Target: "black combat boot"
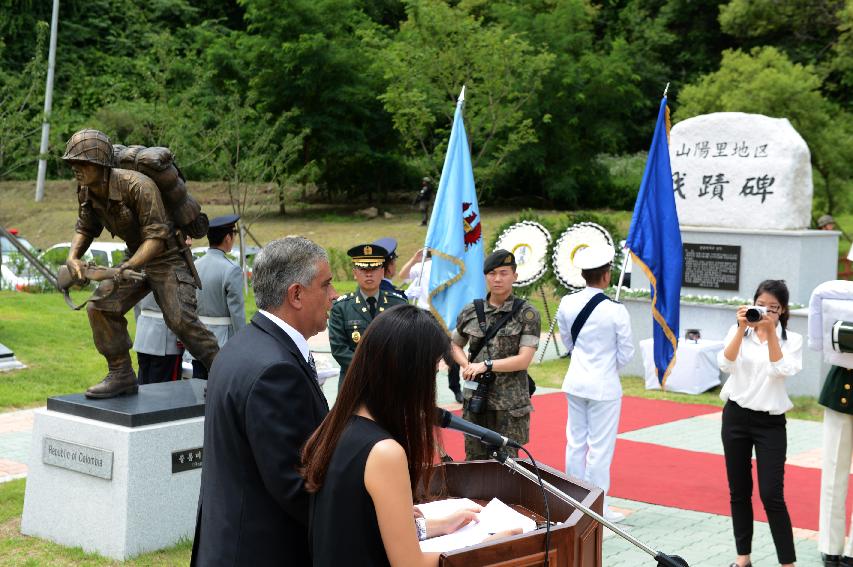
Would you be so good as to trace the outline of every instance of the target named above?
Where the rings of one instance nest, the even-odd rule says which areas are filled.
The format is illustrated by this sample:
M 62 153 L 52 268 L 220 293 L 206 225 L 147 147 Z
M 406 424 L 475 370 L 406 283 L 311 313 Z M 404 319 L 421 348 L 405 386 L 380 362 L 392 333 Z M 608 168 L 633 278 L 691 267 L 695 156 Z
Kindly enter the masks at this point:
M 102 382 L 87 389 L 85 396 L 89 398 L 96 398 L 101 399 L 114 397 L 125 394 L 136 394 L 138 390 L 137 378 L 133 370 L 129 353 L 108 359 L 108 364 L 109 372 Z

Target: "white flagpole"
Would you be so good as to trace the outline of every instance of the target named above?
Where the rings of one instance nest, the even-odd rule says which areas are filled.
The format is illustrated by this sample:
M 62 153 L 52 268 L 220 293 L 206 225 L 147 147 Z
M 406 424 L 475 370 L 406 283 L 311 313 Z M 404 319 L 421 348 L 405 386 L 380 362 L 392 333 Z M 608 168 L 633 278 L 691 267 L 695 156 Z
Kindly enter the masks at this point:
M 630 257 L 630 251 L 626 245 L 623 249 L 624 258 L 615 296 L 615 301 L 619 301 L 622 285 L 624 280 L 625 270 L 627 266 L 627 263 Z

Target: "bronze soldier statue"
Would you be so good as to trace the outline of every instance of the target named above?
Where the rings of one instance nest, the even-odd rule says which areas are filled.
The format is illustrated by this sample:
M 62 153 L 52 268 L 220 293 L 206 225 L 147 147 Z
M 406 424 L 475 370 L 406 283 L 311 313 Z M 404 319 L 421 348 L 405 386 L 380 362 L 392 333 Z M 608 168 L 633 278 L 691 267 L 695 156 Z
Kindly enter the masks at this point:
M 113 167 L 113 147 L 108 137 L 100 131 L 88 129 L 76 132 L 68 142 L 62 159 L 70 164 L 78 183 L 79 214 L 66 265 L 74 279 L 84 281 L 86 264 L 81 258 L 92 242 L 105 229 L 127 243 L 128 256 L 119 266 L 118 276 L 101 282 L 87 308 L 96 348 L 106 358 L 109 371 L 103 381 L 86 390 L 86 397 L 105 398 L 138 392 L 138 387 L 130 356 L 131 343 L 124 314 L 152 289 L 167 325 L 196 358 L 209 368 L 218 350 L 217 340 L 198 319 L 196 312 L 196 282 L 185 252 L 183 237 L 178 235 L 157 185 L 151 178 L 137 171 Z M 122 277 L 122 271 L 141 271 L 146 275 L 143 280 Z

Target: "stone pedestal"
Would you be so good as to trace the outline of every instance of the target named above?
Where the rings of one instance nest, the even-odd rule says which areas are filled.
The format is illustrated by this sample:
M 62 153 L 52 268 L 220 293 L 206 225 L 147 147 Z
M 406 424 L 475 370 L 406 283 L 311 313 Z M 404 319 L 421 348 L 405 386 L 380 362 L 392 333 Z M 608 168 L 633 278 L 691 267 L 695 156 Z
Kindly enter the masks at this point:
M 734 297 L 751 298 L 759 283 L 766 279 L 784 279 L 789 289 L 791 302 L 807 306 L 811 293 L 816 286 L 826 281 L 837 279 L 838 243 L 839 231 L 799 230 L 760 230 L 693 227 L 681 226 L 682 243 L 740 247 L 737 282 L 734 289 L 719 289 L 682 286 L 682 295 L 707 295 L 727 298 Z M 649 283 L 643 272 L 635 267 L 631 275 L 631 288 L 649 290 Z M 712 273 L 708 279 L 716 279 Z
M 0 344 L 0 372 L 26 368 L 26 366 L 17 360 L 14 354 L 11 350 L 1 343 Z
M 139 554 L 171 546 L 193 536 L 200 488 L 204 414 L 204 380 L 189 380 L 141 386 L 138 395 L 104 400 L 88 400 L 81 394 L 49 398 L 46 409 L 35 411 L 32 444 L 21 529 L 24 534 L 44 538 L 66 546 L 77 546 L 113 559 L 124 560 Z

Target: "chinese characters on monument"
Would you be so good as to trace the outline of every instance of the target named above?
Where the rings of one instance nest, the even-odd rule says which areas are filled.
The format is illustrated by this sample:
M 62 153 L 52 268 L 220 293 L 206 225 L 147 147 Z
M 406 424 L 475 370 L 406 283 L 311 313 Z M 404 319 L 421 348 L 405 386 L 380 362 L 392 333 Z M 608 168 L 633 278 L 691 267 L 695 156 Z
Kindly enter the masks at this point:
M 681 225 L 724 227 L 740 229 L 800 229 L 809 225 L 812 190 L 810 154 L 804 141 L 787 120 L 742 113 L 716 113 L 695 117 L 678 123 L 671 130 L 670 153 L 674 190 Z

